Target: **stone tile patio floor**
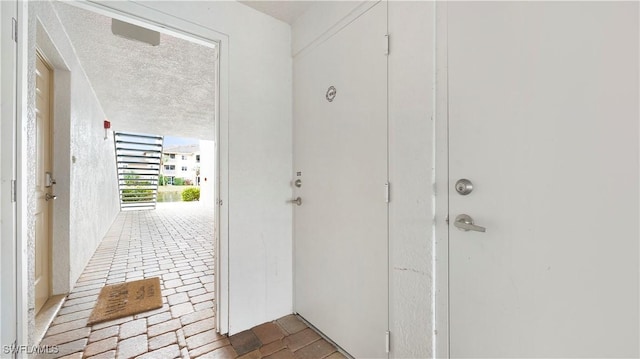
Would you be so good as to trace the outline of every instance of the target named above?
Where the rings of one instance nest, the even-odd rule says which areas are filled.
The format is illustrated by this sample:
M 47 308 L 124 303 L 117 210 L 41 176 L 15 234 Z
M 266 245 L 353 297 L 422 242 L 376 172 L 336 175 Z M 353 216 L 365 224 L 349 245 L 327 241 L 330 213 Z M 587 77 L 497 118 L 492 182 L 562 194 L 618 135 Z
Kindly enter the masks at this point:
M 293 315 L 287 316 L 229 337 L 217 334 L 215 330 L 214 295 L 214 213 L 195 203 L 178 203 L 174 204 L 159 204 L 157 210 L 121 212 L 116 219 L 41 341 L 40 346 L 57 346 L 59 354 L 38 355 L 38 358 L 123 358 L 207 358 L 278 359 L 297 358 L 301 359 L 344 358 L 335 348 Z M 101 288 L 106 285 L 147 278 L 160 277 L 164 306 L 159 309 L 88 326 L 87 322 Z

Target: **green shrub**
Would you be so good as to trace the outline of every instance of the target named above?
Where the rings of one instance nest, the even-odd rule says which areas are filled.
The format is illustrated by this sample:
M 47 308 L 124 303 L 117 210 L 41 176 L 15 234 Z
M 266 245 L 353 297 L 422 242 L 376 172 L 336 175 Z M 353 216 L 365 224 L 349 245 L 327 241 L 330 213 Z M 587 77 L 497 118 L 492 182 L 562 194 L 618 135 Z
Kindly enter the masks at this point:
M 183 190 L 181 195 L 182 195 L 183 202 L 184 201 L 199 201 L 200 195 L 200 189 L 198 188 L 188 188 L 184 190 Z
M 185 179 L 181 178 L 176 177 L 175 179 L 174 177 L 173 185 L 180 186 L 184 185 L 184 180 Z

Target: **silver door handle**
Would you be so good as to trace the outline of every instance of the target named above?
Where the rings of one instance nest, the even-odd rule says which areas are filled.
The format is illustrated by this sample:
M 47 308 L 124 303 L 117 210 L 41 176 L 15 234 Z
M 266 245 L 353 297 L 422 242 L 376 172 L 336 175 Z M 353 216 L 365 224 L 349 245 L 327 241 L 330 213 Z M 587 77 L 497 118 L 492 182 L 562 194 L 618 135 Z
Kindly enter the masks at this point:
M 465 214 L 461 214 L 456 217 L 454 224 L 454 226 L 464 231 L 471 231 L 486 232 L 486 228 L 481 226 L 475 225 L 473 219 L 469 216 Z
M 46 193 L 45 198 L 46 201 L 53 200 L 57 199 L 57 196 L 55 195 L 51 195 L 53 194 Z
M 301 206 L 302 202 L 302 201 L 301 197 L 297 197 L 297 198 L 287 201 L 287 203 L 294 203 L 298 206 Z

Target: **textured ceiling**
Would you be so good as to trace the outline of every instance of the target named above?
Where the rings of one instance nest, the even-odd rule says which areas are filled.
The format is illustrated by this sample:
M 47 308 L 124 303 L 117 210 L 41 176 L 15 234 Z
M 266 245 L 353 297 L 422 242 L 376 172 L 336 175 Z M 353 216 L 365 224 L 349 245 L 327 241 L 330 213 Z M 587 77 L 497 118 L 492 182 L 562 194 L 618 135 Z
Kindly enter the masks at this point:
M 291 24 L 311 6 L 315 2 L 311 1 L 292 0 L 288 1 L 248 1 L 240 0 L 239 2 L 255 9 L 261 12 L 283 21 L 289 24 Z
M 154 46 L 116 36 L 111 33 L 111 19 L 61 2 L 55 2 L 56 9 L 76 50 L 79 59 L 114 130 L 193 138 L 208 140 L 214 140 L 214 108 L 216 49 L 202 46 L 161 33 L 160 46 Z

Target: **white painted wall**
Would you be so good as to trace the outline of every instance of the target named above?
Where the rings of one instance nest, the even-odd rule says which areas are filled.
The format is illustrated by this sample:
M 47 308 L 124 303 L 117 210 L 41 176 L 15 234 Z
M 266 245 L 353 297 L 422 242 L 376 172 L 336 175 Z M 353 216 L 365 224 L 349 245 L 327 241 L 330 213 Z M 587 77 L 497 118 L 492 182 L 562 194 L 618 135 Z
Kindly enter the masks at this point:
M 54 175 L 57 181 L 55 191 L 58 198 L 54 206 L 53 217 L 54 228 L 53 251 L 54 294 L 65 293 L 71 289 L 119 211 L 113 142 L 112 136 L 105 140 L 102 126 L 105 115 L 90 85 L 51 3 L 47 2 L 31 2 L 29 6 L 28 92 L 27 97 L 28 116 L 27 121 L 27 188 L 33 188 L 35 161 L 35 51 L 37 43 L 55 69 L 54 74 L 55 87 L 54 102 Z M 29 289 L 33 287 L 34 228 L 33 215 L 28 214 Z M 29 328 L 33 329 L 34 307 L 33 292 L 29 290 Z M 35 198 L 30 191 L 27 200 L 30 213 L 35 207 Z
M 389 174 L 391 186 L 391 200 L 389 209 L 390 273 L 390 304 L 389 319 L 392 344 L 390 358 L 424 358 L 432 356 L 433 312 L 432 308 L 433 264 L 432 212 L 433 136 L 433 101 L 434 35 L 433 28 L 434 4 L 429 2 L 390 2 L 384 6 L 389 6 L 388 25 L 391 37 L 389 63 Z M 372 2 L 318 2 L 292 25 L 293 53 L 295 54 L 338 29 L 346 25 L 361 12 L 371 6 Z
M 132 3 L 106 1 L 100 4 L 112 9 L 197 34 L 202 33 L 202 28 L 226 34 L 229 40 L 228 47 L 221 47 L 221 59 L 227 50 L 229 78 L 228 91 L 229 122 L 228 127 L 228 178 L 223 178 L 223 183 L 229 183 L 228 199 L 222 206 L 228 206 L 229 266 L 229 332 L 233 334 L 292 312 L 292 208 L 286 201 L 291 197 L 292 139 L 292 69 L 290 29 L 289 25 L 239 3 L 231 1 L 209 2 L 165 1 Z M 221 143 L 221 168 L 225 160 L 224 153 L 226 144 Z M 221 197 L 225 197 L 225 187 L 221 186 Z

